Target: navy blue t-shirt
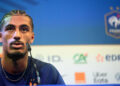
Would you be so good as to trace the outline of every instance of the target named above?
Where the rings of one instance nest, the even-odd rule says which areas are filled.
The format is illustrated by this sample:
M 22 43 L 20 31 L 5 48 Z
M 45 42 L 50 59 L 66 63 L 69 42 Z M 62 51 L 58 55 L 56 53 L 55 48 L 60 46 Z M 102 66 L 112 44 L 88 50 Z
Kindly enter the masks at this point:
M 48 63 L 43 62 L 39 60 L 35 59 L 29 57 L 28 62 L 28 66 L 24 75 L 23 78 L 17 81 L 13 81 L 6 79 L 6 77 L 4 73 L 3 72 L 1 65 L 1 58 L 0 61 L 0 86 L 22 86 L 20 85 L 26 86 L 24 85 L 28 86 L 32 79 L 32 84 L 37 83 L 37 79 L 36 70 L 34 66 L 33 68 L 32 61 L 37 65 L 37 68 L 39 72 L 40 81 L 40 85 L 60 84 L 64 85 L 65 84 L 61 76 L 57 70 L 54 66 Z M 18 74 L 16 75 L 12 75 L 8 73 L 5 71 L 7 75 L 10 79 L 15 80 L 19 78 L 21 76 L 22 76 L 23 73 Z

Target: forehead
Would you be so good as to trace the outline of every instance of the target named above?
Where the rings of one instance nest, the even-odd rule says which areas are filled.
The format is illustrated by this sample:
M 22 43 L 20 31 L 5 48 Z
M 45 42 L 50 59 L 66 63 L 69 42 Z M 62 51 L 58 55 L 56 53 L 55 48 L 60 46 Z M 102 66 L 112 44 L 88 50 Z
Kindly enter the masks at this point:
M 5 19 L 4 25 L 5 23 L 5 25 L 12 24 L 18 26 L 24 24 L 28 25 L 29 27 L 30 25 L 30 20 L 27 16 L 23 16 L 22 15 L 18 16 L 10 16 L 6 18 Z

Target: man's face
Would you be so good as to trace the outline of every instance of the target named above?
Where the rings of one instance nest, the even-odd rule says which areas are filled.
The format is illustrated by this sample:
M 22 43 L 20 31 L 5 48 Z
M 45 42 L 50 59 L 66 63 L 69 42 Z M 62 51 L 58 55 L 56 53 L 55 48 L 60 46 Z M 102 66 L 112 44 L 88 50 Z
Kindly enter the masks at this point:
M 32 32 L 32 28 L 30 23 L 30 19 L 26 16 L 10 16 L 12 17 L 8 17 L 5 19 L 5 23 L 3 25 L 1 35 L 1 40 L 3 44 L 3 52 L 6 54 L 17 54 L 15 53 L 20 54 L 25 54 L 27 51 L 26 43 L 32 43 L 34 39 L 34 33 Z

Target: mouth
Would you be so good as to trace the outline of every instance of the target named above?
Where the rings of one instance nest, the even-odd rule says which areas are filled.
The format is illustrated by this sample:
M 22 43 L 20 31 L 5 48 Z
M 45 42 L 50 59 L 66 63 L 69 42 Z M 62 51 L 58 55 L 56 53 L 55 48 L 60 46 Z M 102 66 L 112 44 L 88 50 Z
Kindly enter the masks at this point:
M 13 42 L 12 44 L 11 42 L 11 47 L 15 49 L 22 49 L 24 45 L 22 42 Z

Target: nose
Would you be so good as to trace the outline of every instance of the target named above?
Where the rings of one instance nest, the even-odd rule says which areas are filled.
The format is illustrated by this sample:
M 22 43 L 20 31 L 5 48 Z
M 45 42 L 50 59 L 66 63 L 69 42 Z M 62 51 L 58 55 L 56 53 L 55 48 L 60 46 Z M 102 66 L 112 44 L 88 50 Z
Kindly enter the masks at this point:
M 21 40 L 20 39 L 20 31 L 15 31 L 14 35 L 14 39 L 17 41 Z

